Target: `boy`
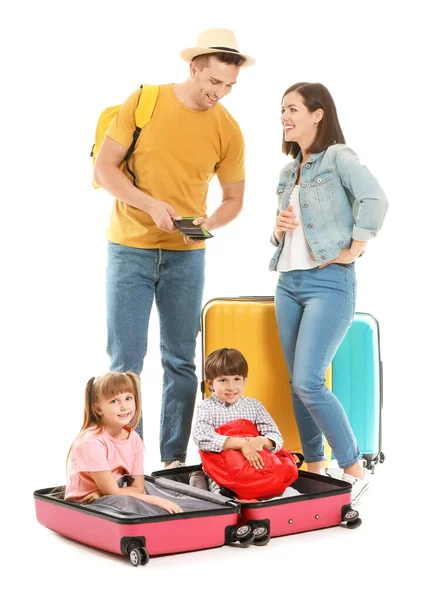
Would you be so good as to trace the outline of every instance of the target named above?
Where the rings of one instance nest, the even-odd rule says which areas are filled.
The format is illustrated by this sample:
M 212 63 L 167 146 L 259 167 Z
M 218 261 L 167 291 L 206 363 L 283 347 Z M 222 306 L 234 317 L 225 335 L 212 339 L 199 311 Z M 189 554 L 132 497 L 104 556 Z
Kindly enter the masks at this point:
M 267 449 L 273 452 L 279 452 L 283 445 L 283 440 L 276 424 L 262 404 L 257 400 L 243 395 L 248 373 L 248 364 L 241 352 L 232 348 L 221 348 L 211 353 L 205 363 L 205 377 L 207 385 L 212 392 L 212 396 L 202 401 L 198 407 L 196 420 L 193 432 L 193 438 L 199 449 L 204 451 L 219 452 L 226 450 L 239 450 L 250 464 L 258 470 L 263 468 L 264 464 L 260 451 Z M 252 422 L 261 434 L 255 437 L 232 437 L 219 434 L 214 430 L 225 424 L 240 419 L 246 419 Z M 214 492 L 220 491 L 218 485 L 210 479 L 209 484 L 210 490 Z M 295 495 L 299 492 L 288 486 L 283 495 Z M 194 484 L 191 479 L 192 486 L 203 487 L 198 482 Z

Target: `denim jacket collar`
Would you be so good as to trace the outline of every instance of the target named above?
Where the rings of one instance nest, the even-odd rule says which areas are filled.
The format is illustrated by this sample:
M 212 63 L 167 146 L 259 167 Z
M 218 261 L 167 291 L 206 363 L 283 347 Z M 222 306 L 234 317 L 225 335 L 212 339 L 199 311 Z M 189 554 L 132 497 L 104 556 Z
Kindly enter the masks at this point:
M 302 158 L 302 155 L 301 151 L 300 151 L 294 160 L 285 167 L 287 171 L 289 171 L 297 173 L 299 168 L 300 163 Z M 312 154 L 309 158 L 307 162 L 309 163 L 313 163 L 314 162 L 326 152 L 324 151 L 321 152 Z

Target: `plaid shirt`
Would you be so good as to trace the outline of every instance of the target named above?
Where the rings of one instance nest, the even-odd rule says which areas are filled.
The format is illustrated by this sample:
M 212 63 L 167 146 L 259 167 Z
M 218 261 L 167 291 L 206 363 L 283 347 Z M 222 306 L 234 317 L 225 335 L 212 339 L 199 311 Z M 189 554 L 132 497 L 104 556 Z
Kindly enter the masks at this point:
M 275 423 L 265 408 L 258 400 L 248 397 L 242 396 L 232 404 L 226 403 L 214 394 L 209 398 L 201 401 L 198 407 L 193 433 L 193 438 L 199 449 L 206 451 L 221 452 L 228 436 L 217 434 L 215 429 L 231 421 L 238 419 L 247 419 L 253 422 L 262 436 L 266 437 L 273 441 L 276 446 L 271 450 L 276 453 L 282 448 L 283 439 Z

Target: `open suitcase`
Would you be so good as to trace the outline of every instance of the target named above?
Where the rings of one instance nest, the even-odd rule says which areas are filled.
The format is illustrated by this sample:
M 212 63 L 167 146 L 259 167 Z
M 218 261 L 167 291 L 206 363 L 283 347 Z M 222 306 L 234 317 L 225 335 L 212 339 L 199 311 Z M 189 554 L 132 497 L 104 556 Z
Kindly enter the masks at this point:
M 251 536 L 251 541 L 256 545 L 265 545 L 272 537 L 276 537 L 331 527 L 343 524 L 350 529 L 358 527 L 361 523 L 358 511 L 351 508 L 351 484 L 337 479 L 308 473 L 300 470 L 298 479 L 290 486 L 299 491 L 300 495 L 257 502 L 239 503 L 239 522 Z M 196 465 L 152 472 L 152 476 L 160 481 L 169 479 L 187 484 L 191 473 L 201 469 L 201 465 Z M 218 494 L 213 495 L 223 497 Z
M 285 441 L 285 446 L 294 452 L 303 452 L 293 413 L 288 371 L 284 359 L 277 328 L 273 297 L 235 297 L 213 299 L 204 306 L 202 313 L 202 351 L 203 361 L 210 352 L 221 347 L 236 347 L 246 356 L 250 369 L 246 390 L 246 394 L 260 400 L 275 420 Z M 382 366 L 380 355 L 378 323 L 370 314 L 356 313 L 352 324 L 334 359 L 327 372 L 326 384 L 342 402 L 357 439 L 368 468 L 374 470 L 375 464 L 384 460 L 381 444 L 382 416 Z M 203 397 L 211 394 L 206 386 L 202 384 Z M 331 449 L 326 445 L 327 463 L 331 458 Z
M 36 515 L 40 524 L 64 536 L 94 547 L 114 553 L 128 556 L 134 566 L 147 564 L 151 556 L 162 555 L 216 547 L 235 542 L 247 544 L 253 540 L 247 535 L 249 528 L 239 527 L 239 505 L 230 499 L 167 480 L 156 481 L 153 477 L 146 476 L 145 480 L 156 484 L 161 490 L 184 494 L 210 502 L 213 506 L 206 510 L 163 515 L 155 517 L 147 517 L 119 510 L 114 507 L 100 506 L 67 501 L 63 500 L 63 488 L 52 488 L 42 489 L 34 492 Z

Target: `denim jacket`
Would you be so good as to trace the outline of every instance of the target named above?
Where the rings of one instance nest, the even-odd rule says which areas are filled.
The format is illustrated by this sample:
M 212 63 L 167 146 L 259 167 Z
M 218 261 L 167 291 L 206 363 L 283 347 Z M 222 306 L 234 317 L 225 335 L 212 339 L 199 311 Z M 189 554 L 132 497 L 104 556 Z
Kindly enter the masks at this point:
M 304 231 L 312 254 L 318 265 L 334 260 L 342 249 L 350 247 L 352 240 L 365 241 L 374 238 L 381 227 L 388 207 L 388 202 L 376 179 L 364 165 L 360 164 L 358 157 L 347 145 L 336 144 L 329 147 L 325 151 L 311 155 L 308 161 L 302 168 L 299 191 L 299 200 Z M 278 214 L 289 206 L 289 199 L 297 178 L 301 156 L 300 152 L 295 160 L 282 169 L 277 189 L 278 199 Z M 277 249 L 270 263 L 270 270 L 277 270 L 277 264 L 284 245 L 285 232 L 279 243 L 272 233 L 271 242 Z

